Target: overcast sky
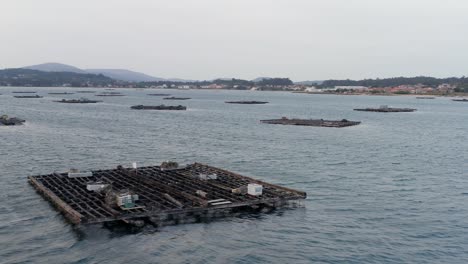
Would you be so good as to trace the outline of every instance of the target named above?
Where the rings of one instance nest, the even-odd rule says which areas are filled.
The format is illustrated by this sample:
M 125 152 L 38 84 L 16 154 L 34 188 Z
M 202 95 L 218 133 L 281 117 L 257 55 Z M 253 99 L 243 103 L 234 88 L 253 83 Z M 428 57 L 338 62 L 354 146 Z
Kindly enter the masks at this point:
M 289 77 L 295 81 L 337 78 L 365 78 L 426 75 L 440 77 L 468 75 L 468 1 L 463 0 L 110 0 L 0 0 L 0 68 L 11 68 L 47 62 L 59 62 L 83 68 L 125 68 L 164 78 L 177 77 L 191 79 L 210 79 L 220 77 L 234 77 L 250 79 L 260 76 Z

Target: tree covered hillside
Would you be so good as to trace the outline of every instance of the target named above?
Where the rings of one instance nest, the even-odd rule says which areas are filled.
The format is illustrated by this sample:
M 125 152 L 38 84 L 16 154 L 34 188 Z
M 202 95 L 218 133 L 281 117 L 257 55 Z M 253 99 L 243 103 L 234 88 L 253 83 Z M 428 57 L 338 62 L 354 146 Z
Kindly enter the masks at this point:
M 26 86 L 43 87 L 66 86 L 80 87 L 97 86 L 103 86 L 118 83 L 114 80 L 101 74 L 87 74 L 71 72 L 49 72 L 27 69 L 6 69 L 4 70 L 0 70 L 0 86 Z

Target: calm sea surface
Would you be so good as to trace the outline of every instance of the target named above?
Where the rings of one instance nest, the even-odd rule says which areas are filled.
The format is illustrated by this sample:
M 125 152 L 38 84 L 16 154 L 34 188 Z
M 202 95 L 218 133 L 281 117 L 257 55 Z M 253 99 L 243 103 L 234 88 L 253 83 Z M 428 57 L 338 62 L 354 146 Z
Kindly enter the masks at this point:
M 447 98 L 420 100 L 410 97 L 308 95 L 277 92 L 174 90 L 164 91 L 122 89 L 123 97 L 96 97 L 92 94 L 47 95 L 48 92 L 71 91 L 64 88 L 0 88 L 0 112 L 26 119 L 26 126 L 0 128 L 0 263 L 468 263 L 468 104 L 453 102 Z M 138 232 L 111 230 L 98 226 L 75 229 L 27 184 L 27 175 L 65 171 L 69 168 L 98 169 L 112 168 L 120 164 L 129 166 L 136 160 L 140 166 L 157 165 L 166 160 L 174 160 L 180 163 L 202 162 L 309 193 L 304 208 L 281 210 L 269 214 L 249 215 L 207 223 L 173 226 L 156 230 L 148 228 Z M 284 116 L 304 118 L 345 119 L 363 121 L 359 126 L 344 128 L 299 127 L 261 124 L 259 120 Z M 137 111 L 128 109 L 132 104 L 186 104 L 189 111 Z M 413 113 L 376 113 L 351 111 L 357 107 L 372 107 L 384 104 L 397 107 L 413 107 L 419 110 Z M 78 98 L 84 95 L 91 99 L 98 98 L 105 103 L 85 105 L 58 104 L 51 101 L 63 98 Z M 192 97 L 189 101 L 167 101 L 146 94 L 160 92 Z M 40 99 L 15 99 L 11 91 L 34 90 L 45 97 Z M 265 100 L 271 103 L 264 105 L 226 105 L 225 100 Z

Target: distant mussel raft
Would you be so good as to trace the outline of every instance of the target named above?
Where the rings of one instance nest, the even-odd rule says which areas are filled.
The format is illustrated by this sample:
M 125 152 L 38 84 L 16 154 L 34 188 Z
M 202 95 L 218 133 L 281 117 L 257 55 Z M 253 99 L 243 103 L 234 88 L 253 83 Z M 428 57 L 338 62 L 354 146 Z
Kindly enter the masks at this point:
M 170 94 L 158 93 L 154 93 L 150 94 L 146 94 L 149 96 L 170 96 Z
M 97 103 L 101 102 L 103 101 L 95 100 L 90 100 L 86 98 L 81 98 L 79 99 L 72 99 L 68 100 L 64 99 L 58 101 L 54 101 L 54 102 L 61 103 L 80 104 Z
M 138 110 L 186 110 L 186 106 L 179 105 L 177 106 L 158 105 L 157 106 L 139 105 L 134 105 L 136 106 L 131 106 L 131 109 Z
M 188 100 L 192 98 L 184 97 L 166 97 L 162 99 L 165 100 Z
M 312 119 L 290 119 L 286 117 L 279 119 L 261 120 L 262 123 L 273 124 L 287 125 L 304 126 L 327 127 L 334 127 L 339 128 L 358 125 L 362 122 L 356 121 L 348 121 L 347 119 L 337 120 Z
M 269 102 L 263 101 L 227 101 L 224 103 L 233 104 L 266 104 Z
M 16 98 L 20 98 L 24 99 L 29 98 L 43 98 L 43 96 L 35 95 L 26 95 L 24 96 L 13 96 Z
M 104 92 L 102 93 L 94 95 L 96 96 L 100 96 L 105 97 L 105 96 L 109 97 L 114 96 L 125 96 L 125 95 L 118 92 Z
M 391 112 L 412 112 L 416 111 L 416 109 L 410 108 L 395 108 L 389 107 L 385 105 L 383 105 L 378 108 L 357 108 L 352 110 L 356 111 L 360 111 L 377 112 L 382 112 L 386 113 Z

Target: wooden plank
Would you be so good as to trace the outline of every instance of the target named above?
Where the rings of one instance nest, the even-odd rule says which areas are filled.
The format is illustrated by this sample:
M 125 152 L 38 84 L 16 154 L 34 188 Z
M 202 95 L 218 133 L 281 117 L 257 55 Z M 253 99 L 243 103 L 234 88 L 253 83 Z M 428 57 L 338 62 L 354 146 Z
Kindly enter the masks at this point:
M 30 176 L 28 178 L 31 184 L 41 193 L 47 198 L 66 216 L 68 220 L 74 224 L 79 224 L 81 223 L 81 219 L 83 216 L 72 208 L 52 192 L 41 183 L 34 178 Z
M 169 194 L 168 193 L 164 193 L 164 197 L 165 197 L 170 201 L 176 205 L 180 208 L 184 207 L 183 204 Z

